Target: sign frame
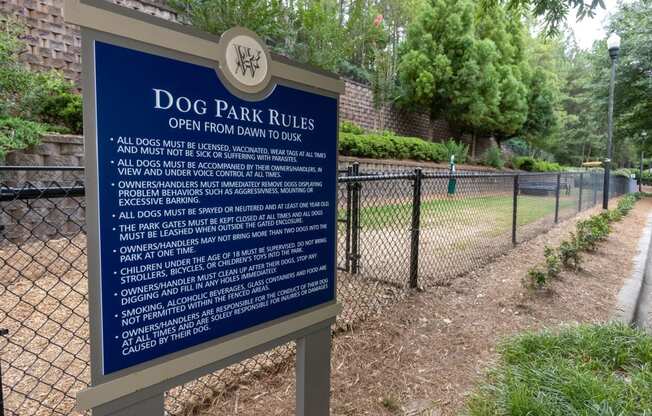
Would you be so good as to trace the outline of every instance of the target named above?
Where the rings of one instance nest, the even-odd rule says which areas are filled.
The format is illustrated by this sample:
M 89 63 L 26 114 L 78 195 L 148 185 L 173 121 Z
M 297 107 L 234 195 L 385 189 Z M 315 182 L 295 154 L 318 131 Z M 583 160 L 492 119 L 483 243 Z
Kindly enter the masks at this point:
M 263 88 L 244 88 L 232 84 L 230 78 L 222 68 L 220 38 L 209 34 L 100 0 L 65 0 L 64 15 L 66 22 L 81 25 L 85 149 L 86 179 L 90 332 L 91 344 L 91 387 L 78 392 L 77 409 L 93 409 L 93 415 L 162 415 L 163 394 L 166 390 L 293 340 L 297 340 L 297 414 L 329 415 L 328 405 L 324 410 L 323 402 L 328 396 L 330 357 L 330 326 L 341 309 L 335 298 L 329 302 L 139 364 L 105 375 L 102 370 L 103 361 L 102 350 L 100 253 L 98 200 L 99 196 L 97 147 L 94 43 L 99 41 L 165 57 L 214 68 L 221 82 L 236 97 L 249 101 L 261 101 L 279 85 L 335 98 L 339 110 L 339 97 L 344 91 L 344 83 L 335 74 L 293 63 L 286 58 L 268 53 L 269 75 Z M 316 380 L 317 389 L 304 385 L 308 379 Z M 336 242 L 337 230 L 335 226 L 331 236 Z M 247 33 L 246 29 L 235 28 L 236 33 Z M 336 278 L 332 288 L 336 295 Z M 332 267 L 336 274 L 336 263 Z

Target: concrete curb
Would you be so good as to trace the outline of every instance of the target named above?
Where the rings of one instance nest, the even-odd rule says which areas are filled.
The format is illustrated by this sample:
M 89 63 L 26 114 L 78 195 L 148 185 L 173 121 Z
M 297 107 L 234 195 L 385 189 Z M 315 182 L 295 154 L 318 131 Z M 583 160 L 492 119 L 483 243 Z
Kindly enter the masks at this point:
M 647 265 L 650 258 L 650 251 L 652 240 L 652 212 L 649 216 L 638 245 L 638 253 L 634 261 L 634 266 L 631 275 L 625 282 L 618 295 L 617 305 L 614 314 L 614 320 L 630 325 L 634 323 L 637 311 L 642 289 L 644 283 Z

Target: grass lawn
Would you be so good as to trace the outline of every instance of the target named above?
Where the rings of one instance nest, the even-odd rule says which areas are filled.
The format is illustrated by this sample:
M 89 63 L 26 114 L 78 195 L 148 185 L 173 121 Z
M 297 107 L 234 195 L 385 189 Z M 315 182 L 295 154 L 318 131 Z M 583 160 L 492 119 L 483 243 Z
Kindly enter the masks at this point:
M 504 343 L 499 349 L 501 357 L 498 366 L 487 375 L 487 380 L 469 400 L 466 414 L 470 416 L 508 416 L 515 415 L 547 416 L 600 415 L 608 416 L 625 415 L 647 416 L 652 415 L 652 338 L 641 331 L 619 324 L 586 325 L 565 329 L 558 333 L 546 331 L 538 333 L 527 333 Z
M 497 234 L 511 229 L 513 199 L 511 195 L 423 200 L 421 208 L 421 218 L 422 226 L 429 227 L 444 226 L 451 223 L 471 225 L 480 221 L 493 224 L 493 232 Z M 412 207 L 412 203 L 400 203 L 361 207 L 361 225 L 363 229 L 373 229 L 393 227 L 410 227 Z M 524 225 L 534 222 L 548 215 L 553 215 L 555 208 L 555 196 L 544 197 L 530 196 L 518 196 L 518 212 L 517 225 Z M 560 198 L 560 211 L 577 206 L 577 201 L 574 196 L 564 197 Z M 339 213 L 341 219 L 345 218 L 345 210 L 341 209 Z

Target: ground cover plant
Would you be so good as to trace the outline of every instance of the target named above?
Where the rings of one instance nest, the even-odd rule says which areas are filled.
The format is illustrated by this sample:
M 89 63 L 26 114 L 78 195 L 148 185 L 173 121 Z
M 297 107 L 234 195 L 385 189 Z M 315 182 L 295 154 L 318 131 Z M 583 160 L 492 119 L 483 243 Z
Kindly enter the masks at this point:
M 581 268 L 582 258 L 581 251 L 596 251 L 600 242 L 605 240 L 611 231 L 611 223 L 619 220 L 630 212 L 636 201 L 646 194 L 638 193 L 632 193 L 623 197 L 614 209 L 600 213 L 577 223 L 575 232 L 572 232 L 567 240 L 562 241 L 557 249 L 544 247 L 545 264 L 536 266 L 529 270 L 523 284 L 529 289 L 536 289 L 540 290 L 546 288 L 552 279 L 559 275 L 559 264 L 569 269 L 577 271 Z
M 652 338 L 643 332 L 621 324 L 612 323 L 604 325 L 585 325 L 566 328 L 557 333 L 550 331 L 523 334 L 507 341 L 499 347 L 500 359 L 498 366 L 488 374 L 488 380 L 469 401 L 467 415 L 471 416 L 526 415 L 554 416 L 589 415 L 652 415 Z

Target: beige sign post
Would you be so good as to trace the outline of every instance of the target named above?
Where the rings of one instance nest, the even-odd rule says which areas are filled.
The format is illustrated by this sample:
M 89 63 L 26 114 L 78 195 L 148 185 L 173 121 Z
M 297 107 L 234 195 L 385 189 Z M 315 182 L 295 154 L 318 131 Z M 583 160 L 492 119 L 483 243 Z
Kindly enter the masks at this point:
M 91 352 L 91 386 L 77 394 L 77 409 L 92 409 L 94 415 L 136 416 L 164 415 L 163 396 L 167 390 L 290 341 L 297 340 L 297 415 L 324 416 L 329 414 L 330 356 L 330 327 L 341 308 L 335 298 L 336 187 L 337 111 L 344 82 L 330 73 L 301 66 L 270 53 L 255 33 L 243 28 L 233 28 L 220 38 L 99 0 L 65 0 L 65 21 L 81 26 L 82 43 Z M 121 192 L 125 183 L 138 183 L 140 176 L 121 181 L 116 165 L 137 160 L 127 154 L 115 154 L 115 136 L 107 129 L 113 119 L 123 128 L 131 123 L 139 128 L 139 134 L 149 131 L 179 131 L 180 122 L 188 130 L 196 126 L 202 133 L 190 132 L 188 137 L 207 137 L 213 149 L 218 149 L 224 136 L 213 132 L 221 127 L 206 117 L 230 114 L 229 100 L 240 103 L 237 119 L 244 124 L 227 135 L 230 141 L 251 140 L 251 130 L 278 140 L 273 152 L 298 146 L 327 146 L 324 152 L 297 149 L 295 154 L 315 166 L 289 166 L 291 158 L 284 158 L 283 172 L 303 170 L 321 176 L 306 189 L 277 181 L 283 188 L 267 190 L 268 195 L 254 200 L 266 203 L 282 192 L 286 208 L 291 205 L 286 193 L 304 192 L 306 204 L 315 216 L 302 230 L 322 237 L 300 239 L 300 228 L 257 229 L 251 234 L 271 243 L 250 250 L 261 255 L 279 247 L 294 247 L 285 264 L 295 268 L 283 274 L 271 266 L 258 273 L 264 276 L 234 292 L 207 291 L 205 281 L 218 288 L 219 284 L 197 270 L 216 267 L 217 262 L 200 263 L 206 259 L 233 256 L 227 249 L 257 242 L 255 236 L 234 241 L 228 233 L 200 235 L 200 228 L 185 228 L 178 233 L 196 233 L 197 239 L 163 241 L 151 232 L 147 244 L 127 245 L 121 241 L 142 235 L 129 231 L 159 227 L 155 220 L 135 221 L 143 212 L 151 217 L 158 199 L 125 200 Z M 205 75 L 212 70 L 218 86 L 206 85 L 206 91 L 220 87 L 221 97 L 196 98 L 174 97 L 172 86 L 126 84 L 128 78 L 118 70 L 110 71 L 104 66 L 115 56 L 122 68 L 142 80 L 156 79 L 163 66 L 149 65 L 147 75 L 137 62 L 156 62 Z M 156 309 L 160 303 L 136 303 L 147 297 L 126 296 L 132 290 L 143 294 L 172 273 L 163 262 L 136 263 L 135 248 L 184 241 L 182 249 L 152 251 L 162 256 L 180 256 L 176 263 L 188 260 L 197 274 L 184 277 L 183 286 L 174 288 L 175 281 L 165 281 L 166 287 L 188 295 L 171 299 L 176 308 Z M 199 198 L 175 207 L 185 221 L 200 209 L 187 208 L 194 204 L 207 212 L 228 212 L 227 197 Z M 206 322 L 201 326 L 187 323 L 188 335 L 183 331 L 172 332 L 172 341 L 151 328 L 168 328 L 176 321 L 163 319 L 138 326 L 148 317 L 175 312 L 174 319 Z M 215 182 L 184 182 L 195 195 L 215 195 Z M 147 274 L 147 289 L 132 283 L 139 280 L 127 274 L 136 268 L 158 272 Z M 198 80 L 181 72 L 173 79 L 178 91 Z M 193 145 L 188 145 L 181 161 L 195 167 Z M 289 111 L 308 110 L 311 99 L 320 111 L 314 114 L 294 114 Z M 151 187 L 174 182 L 160 178 L 141 183 Z M 195 115 L 196 119 L 167 116 L 166 111 Z M 147 202 L 128 211 L 117 203 Z M 284 97 L 298 94 L 305 102 L 289 103 Z M 117 107 L 106 96 L 128 97 Z M 155 310 L 155 314 L 136 316 L 129 315 L 142 310 Z M 133 108 L 142 101 L 150 106 L 141 112 Z M 194 317 L 187 310 L 208 305 Z M 283 282 L 282 290 L 275 292 L 272 282 Z M 202 93 L 203 87 L 193 84 L 193 93 Z M 315 267 L 293 266 L 303 260 Z M 309 200 L 311 194 L 323 193 L 319 200 Z M 186 169 L 187 175 L 198 175 L 200 170 Z M 151 148 L 147 152 L 147 161 L 155 160 Z M 259 221 L 260 227 L 269 227 L 269 221 Z M 209 243 L 218 238 L 230 244 Z M 252 129 L 257 122 L 268 129 Z M 204 224 L 219 218 L 206 216 Z M 202 303 L 182 304 L 198 298 Z M 290 108 L 283 113 L 278 106 Z M 278 208 L 282 203 L 266 205 Z M 295 286 L 286 283 L 295 278 Z M 216 150 L 212 157 L 222 157 Z

